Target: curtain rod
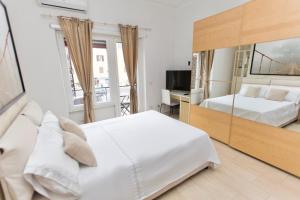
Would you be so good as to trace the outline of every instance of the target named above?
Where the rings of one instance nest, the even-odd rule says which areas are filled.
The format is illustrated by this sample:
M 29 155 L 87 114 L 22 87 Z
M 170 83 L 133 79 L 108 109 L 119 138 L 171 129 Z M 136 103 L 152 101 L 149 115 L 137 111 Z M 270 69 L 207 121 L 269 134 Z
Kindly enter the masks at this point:
M 118 26 L 119 24 L 110 23 L 102 22 L 94 21 L 95 26 L 96 25 L 109 26 Z M 57 20 L 58 16 L 53 15 L 49 14 L 41 14 L 42 17 L 50 19 L 54 19 Z M 151 28 L 139 27 L 138 28 L 138 29 L 146 31 L 152 31 L 152 29 Z M 68 17 L 67 15 L 66 17 Z

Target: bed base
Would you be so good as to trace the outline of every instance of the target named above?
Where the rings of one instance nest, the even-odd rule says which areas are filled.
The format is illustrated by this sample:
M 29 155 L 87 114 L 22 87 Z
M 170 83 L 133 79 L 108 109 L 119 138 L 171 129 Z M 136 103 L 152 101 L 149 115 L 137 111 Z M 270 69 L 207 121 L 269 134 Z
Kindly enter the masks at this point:
M 186 175 L 171 183 L 166 186 L 157 192 L 156 192 L 145 198 L 143 199 L 146 200 L 152 200 L 160 196 L 173 188 L 182 183 L 191 177 L 195 175 L 205 169 L 209 167 L 214 167 L 214 164 L 210 162 L 208 162 L 194 170 Z

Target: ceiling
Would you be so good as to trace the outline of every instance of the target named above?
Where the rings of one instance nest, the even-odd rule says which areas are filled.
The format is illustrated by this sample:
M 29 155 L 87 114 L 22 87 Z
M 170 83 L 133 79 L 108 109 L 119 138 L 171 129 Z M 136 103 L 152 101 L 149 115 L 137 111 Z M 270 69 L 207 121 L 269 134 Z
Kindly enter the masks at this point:
M 192 0 L 145 0 L 147 1 L 160 4 L 172 7 L 178 7 L 182 5 L 191 1 Z

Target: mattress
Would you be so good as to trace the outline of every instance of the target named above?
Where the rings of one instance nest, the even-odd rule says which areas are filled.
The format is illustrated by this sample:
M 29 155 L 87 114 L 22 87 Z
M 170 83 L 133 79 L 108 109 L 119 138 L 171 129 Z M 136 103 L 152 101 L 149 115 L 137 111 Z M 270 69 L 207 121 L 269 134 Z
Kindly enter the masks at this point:
M 243 118 L 277 127 L 281 127 L 297 119 L 299 109 L 299 105 L 292 102 L 286 101 L 274 101 L 268 100 L 264 98 L 257 98 L 247 97 L 237 94 L 235 98 L 234 103 L 233 115 Z M 206 99 L 200 106 L 231 114 L 232 113 L 233 95 L 229 95 L 225 96 L 215 98 Z
M 88 142 L 91 146 L 98 162 L 98 167 L 94 168 L 86 167 L 81 168 L 79 178 L 83 193 L 82 200 L 100 199 L 119 200 L 135 200 L 144 199 L 161 191 L 173 183 L 202 166 L 208 163 L 216 164 L 220 163 L 217 154 L 211 141 L 205 132 L 173 119 L 154 111 L 149 111 L 143 113 L 99 122 L 82 126 L 86 134 Z

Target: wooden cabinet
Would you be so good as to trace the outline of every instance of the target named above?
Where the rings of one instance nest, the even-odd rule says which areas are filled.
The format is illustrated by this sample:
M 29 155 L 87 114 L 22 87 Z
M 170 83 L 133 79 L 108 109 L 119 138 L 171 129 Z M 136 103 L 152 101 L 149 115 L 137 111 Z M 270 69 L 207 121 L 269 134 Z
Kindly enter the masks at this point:
M 253 0 L 248 3 L 216 15 L 209 17 L 205 19 L 196 21 L 194 24 L 193 47 L 193 52 L 230 47 L 261 42 L 265 42 L 296 37 L 300 37 L 300 0 Z
M 186 123 L 189 123 L 189 119 L 190 107 L 190 103 L 186 101 L 181 100 L 180 103 L 180 109 L 179 120 Z
M 230 131 L 231 119 L 231 115 L 229 114 L 213 110 L 201 107 L 197 105 L 193 105 L 191 106 L 190 117 L 190 125 L 196 127 L 205 131 L 209 134 L 209 136 L 226 144 L 229 144 Z

